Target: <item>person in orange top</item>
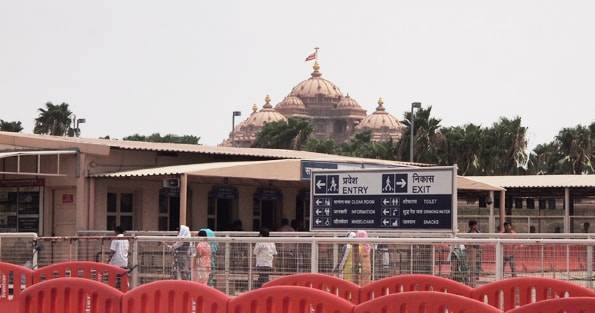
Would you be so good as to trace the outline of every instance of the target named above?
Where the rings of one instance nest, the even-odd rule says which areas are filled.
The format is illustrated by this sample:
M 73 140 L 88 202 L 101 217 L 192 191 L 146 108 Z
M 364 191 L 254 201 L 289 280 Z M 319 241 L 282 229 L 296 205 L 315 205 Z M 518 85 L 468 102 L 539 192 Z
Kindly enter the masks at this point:
M 192 280 L 204 284 L 208 283 L 211 270 L 211 261 L 212 253 L 210 244 L 205 240 L 199 242 L 196 247 L 196 255 L 194 259 L 192 271 Z M 200 230 L 198 234 L 199 237 L 207 238 L 207 232 L 204 230 Z
M 515 246 L 513 245 L 505 245 L 504 248 L 504 256 L 503 269 L 504 271 L 507 263 L 508 263 L 510 267 L 512 275 L 512 277 L 516 277 L 516 263 L 514 253 Z M 503 233 L 516 233 L 513 229 L 511 223 L 509 222 L 505 222 L 504 225 L 504 229 Z
M 359 260 L 359 267 L 358 271 L 359 276 L 359 282 L 361 286 L 363 286 L 369 283 L 371 278 L 371 245 L 368 243 L 359 244 L 358 250 Z M 358 230 L 356 234 L 356 238 L 368 238 L 368 233 L 364 230 Z

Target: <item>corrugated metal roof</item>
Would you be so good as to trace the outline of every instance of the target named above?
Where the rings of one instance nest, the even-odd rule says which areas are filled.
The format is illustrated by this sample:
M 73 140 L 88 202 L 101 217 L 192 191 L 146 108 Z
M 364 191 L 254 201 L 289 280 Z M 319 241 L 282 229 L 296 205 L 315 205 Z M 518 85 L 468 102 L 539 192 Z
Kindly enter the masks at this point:
M 300 160 L 271 160 L 269 161 L 220 162 L 172 166 L 117 172 L 113 173 L 96 174 L 91 176 L 98 178 L 119 178 L 136 177 L 159 176 L 175 175 L 186 174 L 190 176 L 242 178 L 260 180 L 267 180 L 290 181 L 301 182 L 301 165 Z M 467 177 L 457 176 L 457 189 L 462 190 L 500 191 L 505 189 L 488 184 L 476 181 Z
M 18 133 L 6 132 L 0 132 L 0 143 L 11 144 L 18 144 L 19 138 L 29 146 L 33 145 L 37 142 L 42 141 L 55 143 L 58 147 L 63 148 L 68 146 L 73 147 L 77 147 L 80 145 L 87 145 L 132 150 L 197 153 L 215 155 L 226 155 L 255 157 L 275 159 L 316 159 L 334 161 L 339 162 L 343 161 L 359 163 L 369 163 L 389 165 L 414 166 L 428 166 L 428 164 L 360 158 L 334 155 L 304 151 L 300 151 L 279 149 L 245 148 L 211 146 L 201 145 L 147 142 L 106 139 L 80 138 Z M 47 144 L 42 148 L 48 148 Z
M 524 176 L 470 176 L 466 177 L 477 181 L 505 188 L 544 188 L 587 187 L 595 187 L 595 175 L 526 175 Z

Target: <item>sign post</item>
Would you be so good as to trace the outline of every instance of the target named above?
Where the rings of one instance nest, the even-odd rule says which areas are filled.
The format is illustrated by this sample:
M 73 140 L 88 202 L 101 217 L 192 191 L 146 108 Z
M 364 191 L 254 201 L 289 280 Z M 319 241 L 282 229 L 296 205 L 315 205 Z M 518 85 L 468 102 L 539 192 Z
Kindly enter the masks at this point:
M 457 211 L 456 166 L 443 167 L 411 168 L 394 168 L 355 170 L 313 170 L 311 175 L 310 230 L 317 231 L 357 230 L 392 231 L 456 232 Z

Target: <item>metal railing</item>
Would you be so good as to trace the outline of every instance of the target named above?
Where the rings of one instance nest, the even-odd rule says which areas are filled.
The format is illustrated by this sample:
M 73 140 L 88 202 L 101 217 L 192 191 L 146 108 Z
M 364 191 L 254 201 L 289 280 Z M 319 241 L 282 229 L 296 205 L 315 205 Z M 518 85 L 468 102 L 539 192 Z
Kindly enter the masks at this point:
M 392 275 L 420 273 L 436 275 L 456 280 L 474 287 L 496 280 L 513 276 L 535 276 L 562 279 L 593 288 L 593 248 L 595 240 L 580 234 L 559 234 L 570 238 L 547 239 L 554 234 L 460 234 L 462 238 L 378 238 L 356 239 L 341 237 L 237 237 L 225 237 L 209 238 L 208 242 L 217 248 L 213 255 L 214 261 L 209 284 L 231 295 L 256 288 L 260 275 L 268 275 L 256 267 L 256 258 L 253 252 L 255 244 L 261 242 L 273 242 L 277 249 L 270 278 L 301 272 L 317 272 L 335 275 L 360 284 Z M 64 237 L 37 237 L 33 234 L 0 234 L 0 261 L 36 267 L 67 260 L 87 260 L 105 262 L 112 237 L 96 236 Z M 180 257 L 192 261 L 192 253 L 177 254 L 169 246 L 179 240 L 173 236 L 130 236 L 129 267 L 135 267 L 131 272 L 131 287 L 157 280 L 176 278 L 179 267 L 175 263 Z M 194 237 L 183 241 L 192 247 L 206 238 Z M 338 268 L 347 250 L 349 254 L 343 267 Z

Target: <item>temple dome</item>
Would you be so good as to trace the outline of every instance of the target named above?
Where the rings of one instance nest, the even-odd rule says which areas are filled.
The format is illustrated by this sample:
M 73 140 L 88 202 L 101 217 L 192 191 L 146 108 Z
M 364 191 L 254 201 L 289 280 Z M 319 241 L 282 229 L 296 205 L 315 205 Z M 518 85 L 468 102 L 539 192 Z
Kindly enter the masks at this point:
M 286 98 L 275 106 L 275 110 L 281 114 L 290 116 L 295 115 L 305 115 L 307 114 L 305 105 L 301 99 L 295 96 L 287 96 Z
M 319 64 L 316 61 L 312 68 L 315 70 L 311 73 L 311 77 L 306 80 L 301 82 L 293 88 L 289 95 L 301 98 L 313 98 L 319 95 L 329 98 L 341 98 L 342 94 L 340 90 L 336 85 L 329 81 L 321 77 L 322 75 L 319 70 L 320 68 Z
M 261 110 L 250 115 L 245 124 L 244 127 L 251 128 L 262 128 L 267 123 L 282 121 L 287 121 L 287 118 L 275 110 L 270 103 L 271 99 L 270 96 L 267 95 L 265 99 L 265 104 Z
M 340 100 L 337 105 L 337 108 L 346 108 L 363 110 L 362 108 L 357 101 L 349 96 L 349 94 L 348 94 Z
M 366 131 L 370 131 L 372 136 L 372 141 L 385 141 L 391 139 L 396 142 L 401 139 L 403 131 L 403 126 L 395 117 L 387 112 L 386 111 L 383 105 L 384 103 L 381 97 L 378 101 L 378 106 L 375 112 L 369 115 L 365 118 L 356 126 L 356 130 L 360 132 Z

